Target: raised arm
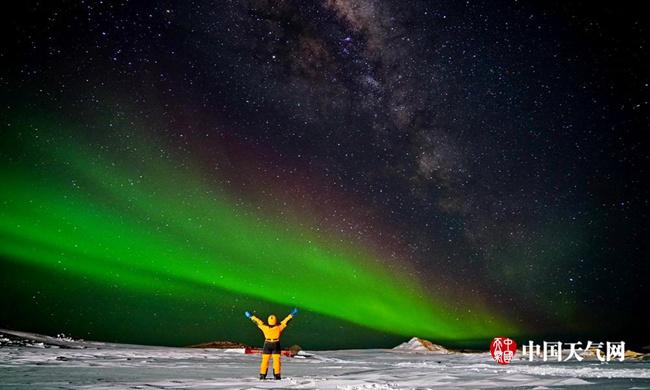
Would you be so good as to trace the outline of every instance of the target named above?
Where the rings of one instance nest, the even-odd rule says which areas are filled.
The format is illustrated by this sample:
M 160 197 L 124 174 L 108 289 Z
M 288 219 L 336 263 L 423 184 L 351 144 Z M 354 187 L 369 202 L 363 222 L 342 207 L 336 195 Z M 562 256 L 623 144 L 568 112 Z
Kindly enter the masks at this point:
M 298 313 L 298 309 L 296 308 L 294 308 L 291 313 L 284 318 L 281 322 L 280 325 L 283 327 L 281 328 L 285 328 L 290 320 L 294 318 L 294 316 Z
M 259 327 L 263 326 L 264 325 L 263 321 L 258 318 L 250 313 L 251 312 L 247 311 L 245 313 L 246 317 L 247 317 L 252 321 Z

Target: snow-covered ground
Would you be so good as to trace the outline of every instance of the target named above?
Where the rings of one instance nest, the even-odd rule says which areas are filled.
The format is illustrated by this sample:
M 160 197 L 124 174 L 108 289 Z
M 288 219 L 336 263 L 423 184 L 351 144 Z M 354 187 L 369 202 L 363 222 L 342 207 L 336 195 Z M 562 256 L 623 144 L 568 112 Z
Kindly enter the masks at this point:
M 283 358 L 283 380 L 257 380 L 259 355 L 244 355 L 237 351 L 139 346 L 63 340 L 63 348 L 49 343 L 44 344 L 36 342 L 23 345 L 5 342 L 0 348 L 0 388 L 25 389 L 62 389 L 73 388 L 112 389 L 119 388 L 142 389 L 224 389 L 245 388 L 254 389 L 277 388 L 326 389 L 487 388 L 520 387 L 534 388 L 582 386 L 639 389 L 650 389 L 650 361 L 631 361 L 603 364 L 599 362 L 545 363 L 532 363 L 518 359 L 506 367 L 497 365 L 487 353 L 475 354 L 432 354 L 385 350 L 361 350 L 317 351 L 310 357 Z

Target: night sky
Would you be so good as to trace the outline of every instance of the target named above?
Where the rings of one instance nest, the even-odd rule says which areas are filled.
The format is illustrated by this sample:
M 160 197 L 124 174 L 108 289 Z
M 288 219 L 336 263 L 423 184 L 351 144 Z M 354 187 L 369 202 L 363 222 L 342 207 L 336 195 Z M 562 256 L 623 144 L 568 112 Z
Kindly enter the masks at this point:
M 414 335 L 447 345 L 487 347 L 492 336 L 572 341 L 623 341 L 640 346 L 650 344 L 648 226 L 649 101 L 648 14 L 632 4 L 554 1 L 373 1 L 369 0 L 253 1 L 164 1 L 156 2 L 102 1 L 33 2 L 3 16 L 0 81 L 2 140 L 0 144 L 0 327 L 97 340 L 170 345 L 229 339 L 258 345 L 262 337 L 242 312 L 284 315 L 294 306 L 301 309 L 282 342 L 310 348 L 390 347 Z

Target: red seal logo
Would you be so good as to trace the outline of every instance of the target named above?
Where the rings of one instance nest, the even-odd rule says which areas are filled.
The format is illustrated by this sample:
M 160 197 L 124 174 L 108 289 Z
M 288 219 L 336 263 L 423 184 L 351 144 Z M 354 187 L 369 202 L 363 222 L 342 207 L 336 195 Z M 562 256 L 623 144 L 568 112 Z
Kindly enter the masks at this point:
M 515 354 L 517 349 L 517 345 L 515 341 L 509 338 L 505 337 L 495 337 L 490 345 L 490 351 L 492 356 L 498 364 L 509 364 L 512 360 Z

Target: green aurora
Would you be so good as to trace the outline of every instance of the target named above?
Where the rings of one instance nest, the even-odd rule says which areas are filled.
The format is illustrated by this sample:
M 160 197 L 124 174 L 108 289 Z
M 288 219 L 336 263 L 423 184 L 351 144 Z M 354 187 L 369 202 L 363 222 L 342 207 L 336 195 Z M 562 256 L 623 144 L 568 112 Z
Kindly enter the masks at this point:
M 59 279 L 83 281 L 109 290 L 114 287 L 136 300 L 168 305 L 167 310 L 175 310 L 179 305 L 192 312 L 188 319 L 207 316 L 205 301 L 212 299 L 214 307 L 231 310 L 236 322 L 244 309 L 265 309 L 244 307 L 247 302 L 268 302 L 272 308 L 297 306 L 301 309 L 300 320 L 308 321 L 310 315 L 336 322 L 341 321 L 377 332 L 409 337 L 415 335 L 441 341 L 488 339 L 497 334 L 517 335 L 518 329 L 481 305 L 479 298 L 466 297 L 465 310 L 460 311 L 441 296 L 435 296 L 404 268 L 390 265 L 362 244 L 342 244 L 338 238 L 324 233 L 317 234 L 292 222 L 292 218 L 259 211 L 264 207 L 242 206 L 232 191 L 192 162 L 170 154 L 159 142 L 139 138 L 125 130 L 129 142 L 113 141 L 111 145 L 71 137 L 65 126 L 42 120 L 38 125 L 16 118 L 2 155 L 0 198 L 0 256 L 4 267 L 27 267 L 49 273 Z M 23 272 L 21 278 L 35 278 L 15 288 L 33 288 L 34 283 L 48 283 L 36 278 L 37 273 Z M 342 337 L 336 327 L 329 327 L 327 337 Z M 241 324 L 230 322 L 232 326 L 250 327 L 241 314 Z M 216 338 L 228 337 L 227 332 L 212 331 Z M 80 323 L 74 329 L 92 328 L 91 324 Z M 72 306 L 83 305 L 81 296 Z M 128 322 L 128 313 L 124 312 L 122 320 Z

